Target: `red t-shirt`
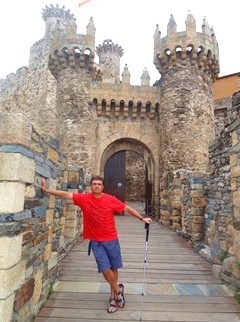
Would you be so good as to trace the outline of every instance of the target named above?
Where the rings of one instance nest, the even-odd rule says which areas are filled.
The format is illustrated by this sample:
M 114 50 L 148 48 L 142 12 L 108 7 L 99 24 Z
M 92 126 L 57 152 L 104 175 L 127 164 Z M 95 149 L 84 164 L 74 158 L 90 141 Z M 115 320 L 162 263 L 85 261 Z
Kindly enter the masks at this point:
M 92 193 L 88 193 L 84 194 L 83 193 L 77 194 L 73 193 L 73 200 L 74 204 L 79 206 L 83 213 L 83 239 L 89 239 L 95 241 L 107 241 L 114 240 L 118 238 L 115 223 L 114 216 L 115 212 L 121 213 L 124 211 L 125 205 L 124 203 L 113 196 L 105 193 L 99 198 L 94 197 Z

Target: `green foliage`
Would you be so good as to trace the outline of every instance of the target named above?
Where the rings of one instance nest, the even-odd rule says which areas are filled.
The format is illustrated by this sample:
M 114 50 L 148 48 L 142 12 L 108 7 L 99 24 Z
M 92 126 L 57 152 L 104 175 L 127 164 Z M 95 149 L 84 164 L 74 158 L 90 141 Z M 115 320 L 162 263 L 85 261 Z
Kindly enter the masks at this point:
M 240 291 L 237 291 L 234 296 L 235 298 L 238 302 L 239 304 L 240 302 Z

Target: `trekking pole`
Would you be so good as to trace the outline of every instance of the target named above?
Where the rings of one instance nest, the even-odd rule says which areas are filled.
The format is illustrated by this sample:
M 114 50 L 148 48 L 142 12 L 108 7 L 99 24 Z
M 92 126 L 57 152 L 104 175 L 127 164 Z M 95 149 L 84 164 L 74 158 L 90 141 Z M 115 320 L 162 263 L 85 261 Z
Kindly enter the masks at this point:
M 142 322 L 142 312 L 143 304 L 143 300 L 145 293 L 145 283 L 146 271 L 147 255 L 148 244 L 149 230 L 149 223 L 145 223 L 146 234 L 145 251 L 144 260 L 143 275 L 142 292 L 141 302 L 140 311 L 140 318 L 139 322 Z

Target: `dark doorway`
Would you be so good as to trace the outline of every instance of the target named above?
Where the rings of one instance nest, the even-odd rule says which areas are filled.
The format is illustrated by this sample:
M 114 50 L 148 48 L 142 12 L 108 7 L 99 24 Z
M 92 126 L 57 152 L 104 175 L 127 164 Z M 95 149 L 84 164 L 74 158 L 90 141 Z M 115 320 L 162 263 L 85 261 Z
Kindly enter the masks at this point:
M 145 172 L 146 175 L 145 180 L 145 212 L 146 214 L 151 216 L 152 214 L 152 186 L 149 180 L 148 175 L 148 169 L 146 165 Z
M 105 166 L 104 171 L 104 192 L 113 195 L 119 199 L 124 202 L 125 200 L 125 179 L 126 157 L 126 151 L 121 151 L 112 155 L 108 160 Z

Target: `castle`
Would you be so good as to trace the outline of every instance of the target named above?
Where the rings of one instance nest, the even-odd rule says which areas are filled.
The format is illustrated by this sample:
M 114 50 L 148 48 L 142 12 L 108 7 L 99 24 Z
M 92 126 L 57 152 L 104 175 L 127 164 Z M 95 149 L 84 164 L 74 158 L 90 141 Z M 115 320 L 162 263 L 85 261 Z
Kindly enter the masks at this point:
M 213 86 L 219 75 L 219 51 L 215 34 L 204 19 L 201 33 L 196 31 L 196 21 L 189 11 L 186 20 L 186 30 L 179 32 L 175 21 L 171 15 L 167 28 L 167 35 L 163 38 L 158 26 L 155 31 L 153 61 L 160 74 L 160 80 L 151 86 L 148 70 L 143 71 L 140 87 L 129 84 L 131 79 L 127 64 L 120 76 L 120 60 L 123 53 L 123 48 L 107 38 L 100 46 L 95 44 L 95 27 L 92 17 L 86 28 L 86 34 L 77 34 L 76 20 L 69 10 L 52 5 L 43 9 L 42 16 L 46 24 L 44 37 L 31 47 L 28 67 L 23 67 L 0 82 L 0 135 L 0 196 L 1 252 L 0 271 L 4 287 L 0 287 L 0 314 L 6 321 L 17 320 L 31 321 L 43 304 L 57 279 L 59 261 L 69 251 L 81 234 L 81 214 L 76 207 L 50 196 L 44 196 L 41 191 L 41 178 L 46 177 L 51 187 L 76 191 L 88 190 L 91 174 L 104 175 L 106 192 L 110 192 L 123 200 L 144 202 L 146 212 L 184 237 L 190 239 L 203 256 L 213 263 L 214 273 L 238 290 L 240 286 L 240 183 L 240 135 L 239 116 L 240 92 L 225 100 L 214 101 Z M 99 64 L 94 63 L 96 54 L 99 58 Z

